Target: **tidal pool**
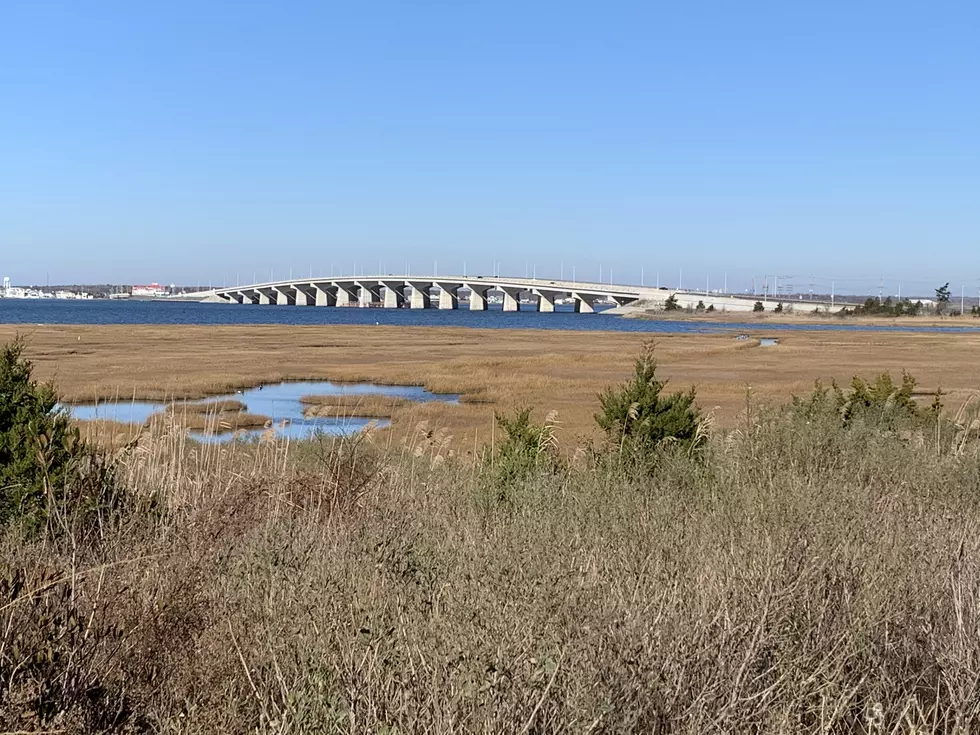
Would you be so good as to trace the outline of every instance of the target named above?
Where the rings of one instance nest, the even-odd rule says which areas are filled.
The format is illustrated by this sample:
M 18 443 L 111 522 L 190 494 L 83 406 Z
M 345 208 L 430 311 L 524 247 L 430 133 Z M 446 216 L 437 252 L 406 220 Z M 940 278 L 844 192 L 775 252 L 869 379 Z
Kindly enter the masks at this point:
M 328 381 L 289 381 L 260 386 L 235 393 L 184 402 L 189 405 L 203 405 L 225 401 L 237 401 L 245 405 L 244 412 L 269 418 L 277 438 L 306 439 L 318 433 L 336 435 L 356 434 L 370 424 L 382 427 L 389 425 L 391 421 L 357 416 L 356 404 L 338 410 L 340 416 L 306 416 L 301 398 L 305 396 L 386 396 L 418 402 L 438 401 L 458 404 L 459 396 L 455 394 L 437 394 L 417 386 L 394 386 L 365 383 L 336 383 Z M 182 402 L 138 401 L 120 399 L 92 404 L 78 404 L 65 406 L 74 418 L 81 420 L 101 419 L 124 423 L 144 424 L 155 414 L 163 412 L 169 404 L 176 403 L 178 411 Z M 206 442 L 227 442 L 232 440 L 257 438 L 266 432 L 266 427 L 216 433 L 190 431 L 195 439 Z

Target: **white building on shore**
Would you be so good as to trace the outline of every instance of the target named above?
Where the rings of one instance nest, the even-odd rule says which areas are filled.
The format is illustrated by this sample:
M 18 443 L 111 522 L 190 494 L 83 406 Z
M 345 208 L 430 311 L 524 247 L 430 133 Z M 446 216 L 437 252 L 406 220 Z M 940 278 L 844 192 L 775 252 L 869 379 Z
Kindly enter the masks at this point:
M 41 289 L 33 289 L 15 286 L 12 286 L 9 277 L 4 277 L 2 284 L 2 290 L 0 290 L 0 298 L 15 299 L 89 299 L 93 298 L 91 294 L 86 292 L 62 291 L 53 292 L 45 291 Z
M 158 298 L 168 296 L 169 292 L 167 288 L 155 282 L 147 285 L 132 285 L 131 295 L 135 298 Z

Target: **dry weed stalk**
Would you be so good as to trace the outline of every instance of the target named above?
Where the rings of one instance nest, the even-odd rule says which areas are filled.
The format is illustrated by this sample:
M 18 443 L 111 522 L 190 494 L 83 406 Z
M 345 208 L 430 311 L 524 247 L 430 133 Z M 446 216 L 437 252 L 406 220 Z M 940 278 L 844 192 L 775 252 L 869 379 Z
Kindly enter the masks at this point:
M 681 732 L 968 732 L 980 725 L 980 505 L 975 494 L 980 468 L 971 402 L 953 415 L 954 442 L 941 452 L 894 432 L 886 435 L 766 414 L 734 433 L 713 436 L 698 455 L 668 451 L 653 473 L 630 474 L 581 452 L 556 488 L 553 466 L 499 503 L 480 490 L 481 478 L 452 451 L 448 433 L 423 422 L 403 445 L 374 430 L 352 439 L 212 445 L 189 442 L 177 423 L 142 435 L 119 453 L 115 473 L 126 503 L 100 506 L 93 516 L 59 508 L 52 536 L 31 540 L 7 532 L 0 541 L 0 726 L 8 730 L 239 732 Z

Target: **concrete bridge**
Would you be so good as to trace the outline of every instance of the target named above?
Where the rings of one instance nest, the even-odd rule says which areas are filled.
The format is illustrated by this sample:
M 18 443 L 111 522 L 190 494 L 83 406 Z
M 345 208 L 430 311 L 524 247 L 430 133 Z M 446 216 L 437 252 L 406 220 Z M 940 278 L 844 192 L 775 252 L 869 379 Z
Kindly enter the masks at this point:
M 558 301 L 571 302 L 575 312 L 593 313 L 598 302 L 624 307 L 635 305 L 641 309 L 663 308 L 665 301 L 672 295 L 680 308 L 711 307 L 718 311 L 751 312 L 757 300 L 761 302 L 765 311 L 772 311 L 779 301 L 785 302 L 783 308 L 828 311 L 835 309 L 830 303 L 745 295 L 724 295 L 701 292 L 577 281 L 491 276 L 427 276 L 384 275 L 380 276 L 300 278 L 241 286 L 225 287 L 183 295 L 211 303 L 292 305 L 301 306 L 381 306 L 386 308 L 439 309 L 460 309 L 462 293 L 464 307 L 476 311 L 487 310 L 490 291 L 501 297 L 503 311 L 517 312 L 522 302 L 535 302 L 540 312 L 554 312 Z
M 503 311 L 518 311 L 521 300 L 533 299 L 541 312 L 554 312 L 557 300 L 570 299 L 576 312 L 592 313 L 598 301 L 623 306 L 642 300 L 664 301 L 672 291 L 634 286 L 572 281 L 482 276 L 428 276 L 384 275 L 380 276 L 301 278 L 242 286 L 226 287 L 193 294 L 209 302 L 240 304 L 265 304 L 311 306 L 361 306 L 455 309 L 460 307 L 460 292 L 468 292 L 468 309 L 486 310 L 490 291 L 502 294 Z

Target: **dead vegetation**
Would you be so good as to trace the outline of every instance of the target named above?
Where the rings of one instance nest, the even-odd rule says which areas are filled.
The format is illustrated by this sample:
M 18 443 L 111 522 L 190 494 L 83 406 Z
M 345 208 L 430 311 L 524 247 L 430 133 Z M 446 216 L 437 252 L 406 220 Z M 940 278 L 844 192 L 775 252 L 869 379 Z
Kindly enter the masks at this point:
M 580 452 L 572 461 L 536 463 L 518 480 L 492 473 L 454 452 L 447 430 L 422 424 L 401 444 L 376 431 L 351 439 L 222 447 L 187 443 L 179 431 L 148 435 L 118 454 L 113 478 L 125 501 L 85 510 L 57 507 L 49 535 L 30 537 L 9 526 L 0 538 L 0 729 L 27 732 L 571 732 L 969 732 L 980 726 L 980 595 L 980 461 L 975 400 L 953 411 L 933 429 L 926 414 L 907 424 L 882 423 L 871 409 L 843 421 L 835 403 L 816 391 L 810 399 L 779 410 L 750 403 L 734 429 L 716 433 L 696 452 L 665 452 L 651 474 Z M 564 440 L 559 417 L 549 416 L 548 448 Z
M 598 437 L 593 424 L 594 397 L 605 387 L 628 376 L 635 355 L 646 334 L 438 328 L 233 326 L 225 327 L 161 326 L 59 326 L 30 327 L 28 349 L 42 379 L 54 378 L 69 402 L 107 398 L 172 400 L 231 394 L 240 389 L 290 378 L 416 385 L 438 392 L 463 394 L 459 405 L 436 403 L 395 409 L 391 431 L 396 443 L 408 438 L 421 420 L 446 429 L 460 453 L 488 441 L 494 413 L 532 404 L 545 413 L 554 410 L 561 415 L 566 446 L 582 446 Z M 854 374 L 888 370 L 897 376 L 904 368 L 915 374 L 926 392 L 941 386 L 953 402 L 962 400 L 980 379 L 980 333 L 934 334 L 903 332 L 792 332 L 783 334 L 778 348 L 741 349 L 733 334 L 664 334 L 657 337 L 664 376 L 679 386 L 698 385 L 700 405 L 723 427 L 735 426 L 749 386 L 757 399 L 781 402 L 808 390 L 815 378 L 846 384 Z M 0 341 L 26 328 L 0 325 Z
M 175 401 L 168 404 L 166 408 L 167 412 L 182 414 L 216 414 L 239 413 L 245 412 L 247 408 L 243 402 L 236 400 L 216 400 L 214 401 L 202 401 L 198 402 L 190 401 Z
M 168 405 L 165 412 L 152 415 L 147 423 L 148 428 L 153 431 L 159 431 L 163 427 L 174 424 L 186 430 L 210 433 L 222 433 L 240 430 L 271 427 L 273 421 L 265 416 L 247 413 L 245 404 L 235 400 L 224 400 L 211 402 L 175 402 Z
M 302 397 L 299 401 L 307 406 L 304 410 L 305 415 L 312 417 L 344 417 L 355 416 L 369 418 L 389 418 L 415 403 L 403 397 L 376 395 L 332 395 L 322 396 L 312 395 Z

